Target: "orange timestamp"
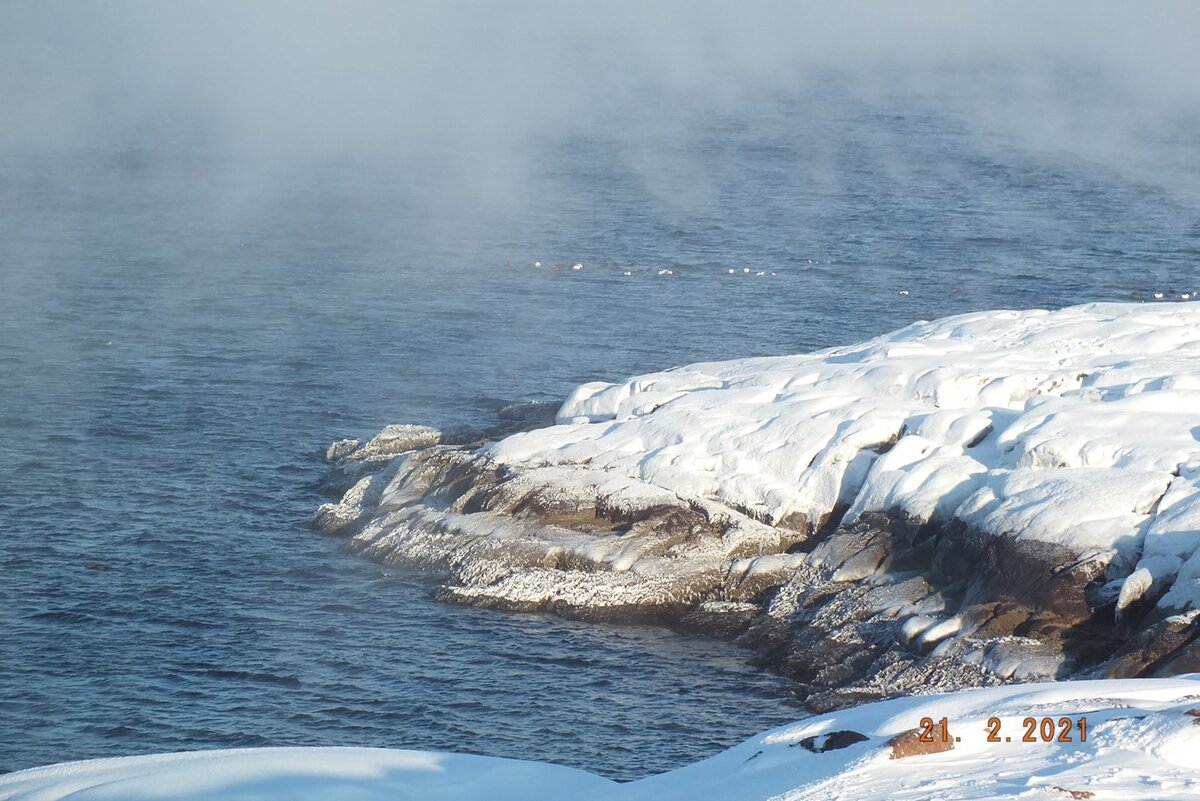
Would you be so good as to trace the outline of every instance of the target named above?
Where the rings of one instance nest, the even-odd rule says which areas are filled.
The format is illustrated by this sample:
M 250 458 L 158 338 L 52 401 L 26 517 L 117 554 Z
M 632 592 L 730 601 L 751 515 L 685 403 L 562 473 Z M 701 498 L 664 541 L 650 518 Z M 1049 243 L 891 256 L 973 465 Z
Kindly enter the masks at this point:
M 1021 723 L 1022 732 L 1018 742 L 1030 743 L 1043 742 L 1087 742 L 1087 717 L 1076 718 L 1065 716 L 1056 718 L 1048 717 L 1025 717 Z M 946 743 L 961 742 L 961 737 L 951 736 L 948 719 L 944 717 L 937 721 L 925 716 L 919 723 L 917 739 L 921 742 L 931 743 L 938 742 Z M 986 743 L 1014 742 L 1012 735 L 1002 735 L 1002 718 L 992 717 L 987 720 L 986 729 Z

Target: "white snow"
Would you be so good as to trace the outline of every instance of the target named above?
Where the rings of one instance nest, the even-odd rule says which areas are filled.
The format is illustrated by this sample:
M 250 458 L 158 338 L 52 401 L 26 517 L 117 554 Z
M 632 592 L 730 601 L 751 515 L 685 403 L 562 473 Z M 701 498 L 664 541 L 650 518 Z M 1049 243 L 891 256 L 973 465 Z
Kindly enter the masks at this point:
M 535 798 L 587 798 L 616 786 L 613 782 L 585 772 L 554 765 L 471 755 L 367 748 L 260 748 L 190 752 L 67 763 L 0 776 L 0 801 L 254 801 L 258 799 L 285 801 L 384 801 L 412 798 L 428 801 L 528 801 Z
M 989 311 L 918 323 L 861 344 L 803 355 L 696 364 L 611 384 L 596 382 L 580 385 L 563 404 L 554 427 L 511 436 L 487 448 L 492 460 L 522 466 L 581 466 L 633 479 L 685 496 L 711 499 L 775 523 L 795 512 L 816 523 L 846 506 L 845 523 L 865 511 L 899 511 L 923 520 L 961 519 L 982 531 L 1059 544 L 1081 554 L 1112 553 L 1143 568 L 1125 598 L 1152 591 L 1176 612 L 1200 607 L 1200 304 L 1094 304 L 1053 311 Z
M 1139 679 L 1017 685 L 887 701 L 799 721 L 752 738 L 713 757 L 670 772 L 622 785 L 576 770 L 546 764 L 452 754 L 348 748 L 292 748 L 199 752 L 70 763 L 0 775 L 0 801 L 218 801 L 419 799 L 469 801 L 801 801 L 936 799 L 1061 799 L 1080 798 L 1165 801 L 1200 798 L 1200 673 L 1176 679 Z M 946 720 L 951 749 L 895 758 L 890 739 L 919 727 L 921 719 Z M 1069 718 L 1071 742 L 1041 741 L 1041 719 L 1051 718 L 1056 738 Z M 1034 717 L 1037 742 L 1023 742 L 1025 717 Z M 989 717 L 1000 720 L 999 742 L 987 741 Z M 1086 741 L 1080 741 L 1079 720 L 1086 719 Z

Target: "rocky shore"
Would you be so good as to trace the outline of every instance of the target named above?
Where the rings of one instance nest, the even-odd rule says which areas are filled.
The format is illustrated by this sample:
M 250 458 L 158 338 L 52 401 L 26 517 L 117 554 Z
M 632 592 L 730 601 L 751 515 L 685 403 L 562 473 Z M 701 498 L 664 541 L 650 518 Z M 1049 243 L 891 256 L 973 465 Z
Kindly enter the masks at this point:
M 920 323 L 864 344 L 801 356 L 696 365 L 615 384 L 584 384 L 558 410 L 534 403 L 509 408 L 494 431 L 441 431 L 421 426 L 390 426 L 371 440 L 334 443 L 327 490 L 341 499 L 321 507 L 312 521 L 320 531 L 345 537 L 356 554 L 437 575 L 441 599 L 491 608 L 552 613 L 585 620 L 653 622 L 735 640 L 793 680 L 811 710 L 823 711 L 894 695 L 1023 681 L 1075 678 L 1165 676 L 1200 671 L 1200 478 L 1200 315 L 1196 307 L 1105 304 L 1048 312 L 993 312 Z

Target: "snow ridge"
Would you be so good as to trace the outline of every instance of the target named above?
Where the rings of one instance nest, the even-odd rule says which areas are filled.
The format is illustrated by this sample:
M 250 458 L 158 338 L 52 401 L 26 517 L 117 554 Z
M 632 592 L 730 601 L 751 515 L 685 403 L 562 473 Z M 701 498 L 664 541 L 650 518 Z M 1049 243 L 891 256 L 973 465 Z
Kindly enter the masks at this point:
M 0 775 L 0 801 L 107 801 L 136 798 L 145 801 L 246 801 L 421 798 L 427 801 L 764 801 L 861 801 L 919 799 L 1106 799 L 1170 801 L 1200 797 L 1200 676 L 1178 678 L 1072 682 L 992 688 L 944 695 L 902 698 L 815 717 L 763 733 L 710 758 L 672 771 L 624 784 L 565 767 L 491 757 L 364 748 L 279 748 L 185 753 L 70 763 Z M 919 739 L 923 717 L 936 722 L 927 743 Z M 1027 716 L 1034 719 L 1033 741 L 1025 741 Z M 1044 721 L 1050 721 L 1051 737 L 1044 737 Z

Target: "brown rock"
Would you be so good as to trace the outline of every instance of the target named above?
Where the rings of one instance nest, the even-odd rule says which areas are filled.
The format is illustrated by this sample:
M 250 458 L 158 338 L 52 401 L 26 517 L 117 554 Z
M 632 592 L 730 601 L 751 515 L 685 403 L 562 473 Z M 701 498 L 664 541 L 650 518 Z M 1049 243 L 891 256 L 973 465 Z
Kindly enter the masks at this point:
M 788 529 L 803 536 L 797 542 L 803 542 L 809 537 L 813 530 L 813 527 L 808 519 L 807 515 L 802 512 L 793 511 L 788 513 L 777 521 L 775 525 L 780 528 Z
M 951 581 L 957 576 L 970 576 L 979 578 L 975 602 L 1005 602 L 1009 609 L 1023 607 L 1068 625 L 1089 619 L 1093 612 L 1086 600 L 1086 586 L 1105 572 L 1108 560 L 1092 556 L 1082 557 L 1070 549 L 1054 544 L 1022 539 L 1011 535 L 997 536 L 982 533 L 960 524 L 946 527 L 950 535 L 939 539 L 932 566 L 943 579 Z
M 1017 627 L 1028 622 L 1031 613 L 1028 608 L 1009 602 L 993 602 L 972 605 L 965 610 L 963 615 L 967 622 L 974 627 L 973 635 L 980 638 L 989 638 L 1011 636 Z
M 954 748 L 953 738 L 949 736 L 942 726 L 937 725 L 932 728 L 929 741 L 921 741 L 921 729 L 908 730 L 892 738 L 889 742 L 891 750 L 890 759 L 902 759 L 910 757 L 944 752 Z
M 1169 618 L 1142 630 L 1128 641 L 1105 666 L 1106 678 L 1124 678 L 1171 674 L 1155 669 L 1158 665 L 1174 662 L 1176 657 L 1184 657 L 1179 667 L 1185 667 L 1187 663 L 1186 647 L 1196 641 L 1200 628 L 1200 620 L 1185 621 L 1178 618 Z
M 1154 669 L 1153 675 L 1157 677 L 1164 677 L 1196 672 L 1200 672 L 1200 639 L 1195 639 L 1187 645 L 1177 650 L 1164 662 Z
M 1073 799 L 1089 799 L 1093 798 L 1095 794 L 1093 792 L 1081 790 L 1073 790 L 1057 786 L 1053 786 L 1052 789 L 1066 794 Z
M 746 630 L 759 611 L 756 605 L 748 603 L 703 603 L 682 616 L 678 622 L 678 626 L 685 631 L 700 633 L 723 639 L 732 639 Z

